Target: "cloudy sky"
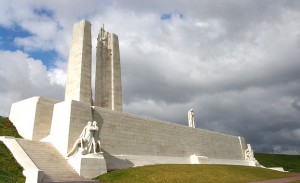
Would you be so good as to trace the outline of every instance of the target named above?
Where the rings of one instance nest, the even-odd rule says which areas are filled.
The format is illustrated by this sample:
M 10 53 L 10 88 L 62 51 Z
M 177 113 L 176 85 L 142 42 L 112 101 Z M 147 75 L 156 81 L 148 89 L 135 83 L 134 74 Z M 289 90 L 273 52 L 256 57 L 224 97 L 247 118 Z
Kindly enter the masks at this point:
M 83 19 L 87 19 L 92 23 L 93 57 L 94 61 L 97 33 L 103 22 L 107 31 L 115 33 L 119 36 L 121 56 L 124 111 L 187 125 L 187 111 L 193 107 L 196 117 L 196 127 L 245 137 L 247 142 L 252 144 L 256 152 L 300 154 L 300 1 L 289 0 L 187 0 L 154 0 L 150 1 L 130 0 L 112 0 L 102 1 L 98 0 L 46 1 L 22 0 L 0 0 L 0 115 L 8 116 L 12 103 L 34 96 L 43 96 L 63 100 L 67 68 L 66 68 L 73 24 Z

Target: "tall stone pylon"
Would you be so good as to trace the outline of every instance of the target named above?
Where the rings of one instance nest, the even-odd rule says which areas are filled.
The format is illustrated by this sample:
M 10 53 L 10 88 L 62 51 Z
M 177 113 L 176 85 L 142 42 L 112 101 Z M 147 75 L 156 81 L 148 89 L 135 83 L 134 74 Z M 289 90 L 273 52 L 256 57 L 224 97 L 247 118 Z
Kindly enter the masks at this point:
M 122 111 L 122 94 L 121 75 L 120 56 L 118 36 L 112 33 L 110 33 L 104 30 L 104 24 L 100 29 L 98 36 L 97 42 L 96 57 L 96 65 L 95 88 L 95 101 L 94 105 L 97 106 L 113 110 Z
M 92 63 L 91 65 L 92 54 L 91 31 L 91 22 L 84 20 L 74 24 L 73 28 L 72 41 L 69 55 L 68 66 L 68 71 L 66 84 L 65 95 L 65 100 L 74 100 L 89 103 L 91 103 L 92 99 L 91 82 L 91 69 Z

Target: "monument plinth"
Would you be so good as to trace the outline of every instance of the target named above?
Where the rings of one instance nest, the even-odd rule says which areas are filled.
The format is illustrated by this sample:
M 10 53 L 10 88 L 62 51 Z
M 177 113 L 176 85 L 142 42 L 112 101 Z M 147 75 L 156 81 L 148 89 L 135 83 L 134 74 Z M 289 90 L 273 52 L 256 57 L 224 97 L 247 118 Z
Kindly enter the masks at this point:
M 89 155 L 80 156 L 76 156 L 69 159 L 68 161 L 71 165 L 76 171 L 79 175 L 85 177 L 85 178 L 89 178 L 91 179 L 103 174 L 107 173 L 107 169 L 105 160 L 102 154 L 87 154 Z

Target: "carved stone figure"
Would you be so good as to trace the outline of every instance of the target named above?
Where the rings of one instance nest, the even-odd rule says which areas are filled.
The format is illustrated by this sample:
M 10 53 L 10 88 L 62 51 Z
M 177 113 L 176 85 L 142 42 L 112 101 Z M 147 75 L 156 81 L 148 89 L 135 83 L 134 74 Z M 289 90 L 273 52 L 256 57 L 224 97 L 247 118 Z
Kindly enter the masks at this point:
M 91 153 L 102 153 L 101 149 L 101 145 L 99 132 L 99 128 L 96 121 L 91 122 L 90 120 L 84 128 L 78 139 L 75 142 L 72 148 L 69 152 L 67 156 L 69 157 L 70 156 L 77 152 L 83 155 Z
M 82 155 L 88 154 L 90 151 L 92 144 L 93 135 L 93 131 L 94 127 L 93 128 L 92 123 L 90 120 L 84 128 L 78 139 L 75 142 L 72 148 L 69 152 L 67 156 L 69 156 L 68 157 L 72 155 L 76 152 L 80 153 Z
M 193 109 L 190 109 L 188 112 L 188 119 L 189 127 L 195 128 L 195 120 L 194 113 Z
M 98 36 L 98 41 L 103 43 L 101 44 L 103 45 L 107 45 L 107 33 L 104 29 L 104 25 L 102 25 L 101 29 L 100 27 L 100 32 Z
M 93 130 L 92 146 L 92 148 L 94 153 L 102 153 L 101 149 L 101 145 L 100 138 L 99 129 L 97 125 L 97 122 L 95 121 L 94 120 L 92 126 L 93 124 L 92 132 Z M 90 153 L 92 152 L 90 151 L 89 151 Z
M 254 153 L 250 144 L 247 144 L 247 149 L 245 151 L 245 160 L 248 161 L 252 161 L 256 160 L 254 156 Z

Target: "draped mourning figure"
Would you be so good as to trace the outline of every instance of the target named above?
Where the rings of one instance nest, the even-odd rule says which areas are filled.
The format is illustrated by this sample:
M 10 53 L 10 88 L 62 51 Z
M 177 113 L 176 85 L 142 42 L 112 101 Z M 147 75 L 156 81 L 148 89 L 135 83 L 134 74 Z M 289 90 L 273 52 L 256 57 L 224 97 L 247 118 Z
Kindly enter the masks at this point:
M 72 148 L 67 155 L 68 157 L 74 154 L 79 154 L 84 155 L 94 153 L 102 153 L 101 150 L 101 146 L 99 133 L 99 129 L 97 125 L 97 123 L 95 120 L 94 122 L 88 121 L 87 125 L 84 128 L 79 137 L 75 142 Z
M 195 128 L 195 117 L 193 109 L 190 109 L 188 112 L 188 119 L 189 127 Z
M 247 149 L 245 151 L 245 160 L 248 161 L 252 161 L 256 160 L 254 156 L 254 153 L 252 148 L 250 144 L 247 144 Z

